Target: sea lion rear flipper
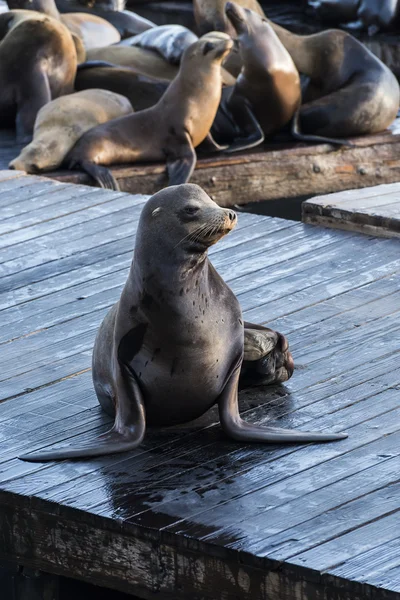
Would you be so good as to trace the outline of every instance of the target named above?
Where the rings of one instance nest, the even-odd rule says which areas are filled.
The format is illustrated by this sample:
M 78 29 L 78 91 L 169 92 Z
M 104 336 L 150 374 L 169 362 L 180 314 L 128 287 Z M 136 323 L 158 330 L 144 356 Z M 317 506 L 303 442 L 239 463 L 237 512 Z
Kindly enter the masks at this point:
M 218 144 L 212 135 L 210 131 L 206 137 L 203 141 L 200 146 L 202 151 L 205 152 L 218 152 L 226 150 L 229 146 L 230 145 L 222 145 Z
M 261 443 L 293 443 L 316 442 L 324 442 L 340 440 L 347 438 L 347 434 L 337 433 L 329 433 L 307 432 L 264 426 L 248 423 L 242 420 L 240 416 L 238 404 L 238 384 L 242 360 L 240 359 L 232 367 L 232 373 L 225 385 L 225 387 L 218 400 L 219 412 L 220 420 L 222 428 L 227 435 L 235 440 L 239 441 Z
M 102 188 L 111 190 L 116 191 L 120 191 L 119 185 L 109 169 L 107 168 L 88 161 L 84 161 L 69 166 L 71 168 L 80 167 L 94 179 Z
M 259 145 L 264 141 L 265 137 L 264 133 L 254 114 L 250 104 L 247 100 L 240 99 L 232 94 L 228 102 L 228 106 L 236 122 L 244 133 L 243 137 L 236 138 L 232 144 L 230 144 L 226 152 L 236 152 L 242 150 L 250 149 Z
M 117 403 L 117 414 L 114 425 L 110 430 L 91 442 L 63 447 L 58 449 L 37 452 L 20 456 L 19 459 L 30 462 L 42 462 L 67 459 L 92 457 L 115 454 L 132 450 L 139 446 L 143 439 L 145 431 L 145 412 L 143 396 L 134 374 L 129 367 L 118 362 L 117 372 L 115 376 L 115 382 L 118 392 Z
M 166 166 L 169 179 L 169 185 L 177 185 L 187 183 L 190 179 L 196 164 L 197 157 L 190 138 L 188 134 L 186 134 L 186 142 L 182 139 L 176 139 L 176 143 L 172 142 L 168 149 L 167 160 Z
M 303 134 L 300 130 L 300 125 L 299 121 L 300 115 L 300 109 L 298 109 L 294 115 L 292 120 L 291 133 L 292 137 L 300 141 L 320 143 L 327 143 L 337 145 L 351 147 L 351 148 L 355 146 L 347 140 L 338 138 L 330 138 L 328 137 L 310 134 Z

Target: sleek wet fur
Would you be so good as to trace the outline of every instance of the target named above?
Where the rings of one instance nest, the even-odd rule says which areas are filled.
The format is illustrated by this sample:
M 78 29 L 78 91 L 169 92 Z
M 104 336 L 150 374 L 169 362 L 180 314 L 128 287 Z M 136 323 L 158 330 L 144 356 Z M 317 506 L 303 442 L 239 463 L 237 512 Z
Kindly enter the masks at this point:
M 222 427 L 229 437 L 241 442 L 284 442 L 329 441 L 343 439 L 347 435 L 332 433 L 309 433 L 259 426 L 241 420 L 238 405 L 238 386 L 243 360 L 248 358 L 257 363 L 265 357 L 263 338 L 273 359 L 269 381 L 287 381 L 293 370 L 293 363 L 284 336 L 260 326 L 244 323 L 238 300 L 213 267 L 207 256 L 207 249 L 235 227 L 237 218 L 233 211 L 219 207 L 197 186 L 189 184 L 164 189 L 150 198 L 143 209 L 139 223 L 132 266 L 120 299 L 105 317 L 96 338 L 93 355 L 93 382 L 101 407 L 116 418 L 112 429 L 91 443 L 24 455 L 23 460 L 38 461 L 105 455 L 132 450 L 142 442 L 147 425 L 168 426 L 187 422 L 200 416 L 217 403 Z M 254 341 L 257 334 L 260 344 Z
M 399 86 L 393 73 L 359 41 L 346 32 L 339 30 L 329 30 L 309 36 L 301 36 L 294 34 L 275 24 L 270 22 L 281 41 L 290 53 L 299 72 L 310 79 L 310 84 L 305 94 L 299 117 L 301 132 L 326 136 L 343 137 L 365 135 L 381 132 L 391 124 L 396 117 L 399 105 Z
M 195 149 L 207 136 L 219 106 L 222 86 L 221 63 L 232 46 L 232 41 L 227 35 L 219 34 L 218 38 L 205 36 L 190 46 L 184 53 L 179 73 L 156 105 L 133 115 L 114 120 L 94 128 L 83 136 L 72 150 L 68 158 L 71 168 L 80 167 L 90 175 L 103 187 L 111 189 L 118 189 L 118 185 L 110 172 L 105 166 L 121 163 L 131 163 L 139 161 L 166 161 L 170 185 L 187 182 L 192 174 L 196 161 Z
M 16 124 L 18 142 L 30 141 L 37 113 L 42 107 L 53 99 L 72 92 L 77 65 L 77 56 L 74 42 L 70 33 L 61 23 L 51 17 L 40 15 L 37 20 L 32 12 L 33 18 L 25 18 L 31 11 L 11 11 L 0 16 L 0 33 L 2 37 L 7 27 L 9 31 L 0 43 L 0 116 L 3 127 Z

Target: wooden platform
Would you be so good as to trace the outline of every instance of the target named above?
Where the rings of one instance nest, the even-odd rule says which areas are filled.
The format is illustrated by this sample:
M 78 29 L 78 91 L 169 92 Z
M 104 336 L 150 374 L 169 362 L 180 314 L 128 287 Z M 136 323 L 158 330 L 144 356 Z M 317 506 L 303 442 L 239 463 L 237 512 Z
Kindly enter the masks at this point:
M 202 186 L 212 198 L 222 206 L 232 206 L 267 200 L 284 199 L 315 195 L 400 181 L 400 130 L 398 120 L 391 130 L 379 135 L 369 136 L 353 139 L 354 147 L 337 148 L 329 144 L 316 145 L 292 144 L 269 144 L 250 152 L 229 155 L 221 153 L 199 159 L 191 181 Z M 114 167 L 112 171 L 122 190 L 130 193 L 153 194 L 167 184 L 165 164 L 153 163 Z M 21 147 L 16 145 L 14 133 L 2 130 L 0 134 L 0 169 L 7 169 L 10 160 L 19 154 Z M 93 180 L 83 173 L 65 170 L 43 174 L 66 183 L 94 184 Z
M 351 190 L 338 193 L 319 196 L 307 201 L 302 204 L 302 218 L 304 222 L 353 231 L 359 231 L 369 234 L 400 238 L 400 183 L 394 183 L 389 185 L 384 185 L 356 190 Z
M 137 220 L 145 198 L 4 172 L 0 175 L 0 316 L 0 439 L 0 559 L 51 573 L 74 577 L 147 598 L 175 600 L 315 600 L 398 600 L 400 591 L 400 418 L 399 394 L 400 380 L 400 257 L 398 240 L 380 239 L 256 215 L 240 214 L 238 228 L 212 250 L 212 261 L 239 297 L 247 319 L 272 326 L 288 335 L 297 367 L 287 386 L 243 390 L 240 395 L 242 411 L 247 420 L 305 429 L 347 431 L 347 440 L 324 445 L 286 446 L 241 445 L 223 438 L 215 411 L 186 427 L 149 431 L 138 451 L 106 458 L 53 464 L 25 464 L 16 458 L 20 453 L 96 435 L 111 423 L 100 411 L 91 383 L 90 366 L 94 335 L 105 312 L 118 298 L 130 264 Z

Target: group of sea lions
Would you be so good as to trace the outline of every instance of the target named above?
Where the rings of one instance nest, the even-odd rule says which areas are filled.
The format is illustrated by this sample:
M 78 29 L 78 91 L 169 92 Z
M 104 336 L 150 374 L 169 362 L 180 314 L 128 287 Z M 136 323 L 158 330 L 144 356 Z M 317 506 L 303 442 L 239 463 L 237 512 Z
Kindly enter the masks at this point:
M 235 3 L 222 0 L 194 0 L 194 11 L 200 37 L 182 26 L 172 25 L 158 27 L 131 12 L 95 8 L 96 14 L 88 12 L 61 12 L 66 4 L 52 0 L 10 0 L 11 11 L 0 15 L 0 76 L 2 80 L 0 103 L 3 126 L 15 123 L 19 142 L 31 142 L 10 164 L 10 168 L 36 173 L 63 166 L 86 171 L 102 188 L 119 189 L 110 169 L 110 165 L 143 161 L 165 161 L 170 185 L 188 182 L 196 163 L 196 147 L 208 152 L 231 152 L 252 148 L 278 134 L 308 142 L 324 141 L 340 145 L 349 145 L 348 137 L 384 131 L 396 117 L 399 106 L 399 86 L 393 73 L 361 43 L 344 30 L 330 30 L 308 36 L 296 35 L 269 20 L 256 0 L 241 0 Z

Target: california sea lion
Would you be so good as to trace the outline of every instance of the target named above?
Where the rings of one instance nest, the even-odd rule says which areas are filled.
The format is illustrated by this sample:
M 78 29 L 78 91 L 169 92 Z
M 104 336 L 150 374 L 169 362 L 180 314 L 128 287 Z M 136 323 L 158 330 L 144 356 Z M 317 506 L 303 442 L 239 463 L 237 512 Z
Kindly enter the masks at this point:
M 180 25 L 165 25 L 152 28 L 138 35 L 123 40 L 117 45 L 124 46 L 138 46 L 146 49 L 153 50 L 158 53 L 170 63 L 177 65 L 179 64 L 184 51 L 193 43 L 198 40 L 197 36 L 187 28 Z
M 124 10 L 124 2 L 106 3 L 88 2 L 86 7 L 80 2 L 73 0 L 56 0 L 57 7 L 61 13 L 80 12 L 89 13 L 100 17 L 108 21 L 117 29 L 120 34 L 122 39 L 137 35 L 151 28 L 157 26 L 147 19 L 129 10 Z
M 117 184 L 108 169 L 101 165 L 147 161 L 166 160 L 170 184 L 184 183 L 190 178 L 196 163 L 195 149 L 208 135 L 220 102 L 222 86 L 221 63 L 232 46 L 232 39 L 226 35 L 213 40 L 208 35 L 193 44 L 184 53 L 178 75 L 170 85 L 158 103 L 150 108 L 96 127 L 84 134 L 72 150 L 68 158 L 72 167 L 80 167 L 88 173 L 102 186 L 111 189 L 118 189 Z
M 274 23 L 270 22 L 277 35 L 291 55 L 299 72 L 309 77 L 315 99 L 308 101 L 300 108 L 301 132 L 326 136 L 342 137 L 364 135 L 381 132 L 391 124 L 396 117 L 399 105 L 399 86 L 392 72 L 360 42 L 348 33 L 340 30 L 328 30 L 314 35 L 302 36 L 292 33 Z
M 253 333 L 264 334 L 268 342 L 276 335 L 271 353 L 278 357 L 273 374 L 273 381 L 287 380 L 292 373 L 293 363 L 284 336 L 256 325 L 244 323 L 238 300 L 211 264 L 207 256 L 207 249 L 235 227 L 237 219 L 234 211 L 218 207 L 199 186 L 189 184 L 165 189 L 150 198 L 143 209 L 139 223 L 132 266 L 119 301 L 108 313 L 100 327 L 94 346 L 92 371 L 94 387 L 99 401 L 106 413 L 116 418 L 112 429 L 92 442 L 22 456 L 22 460 L 39 461 L 104 455 L 133 450 L 143 441 L 146 425 L 169 426 L 184 423 L 199 417 L 214 405 L 218 404 L 221 426 L 228 436 L 238 441 L 271 443 L 332 441 L 346 438 L 346 434 L 301 432 L 250 424 L 240 418 L 238 403 L 238 385 L 241 368 L 246 356 L 246 338 L 250 331 L 250 359 L 261 359 L 255 347 Z
M 77 66 L 77 56 L 73 39 L 67 28 L 55 19 L 47 16 L 40 20 L 30 19 L 20 21 L 4 38 L 0 44 L 0 113 L 4 124 L 9 125 L 11 115 L 15 116 L 18 141 L 30 141 L 37 113 L 42 107 L 53 99 L 72 92 Z M 5 13 L 4 18 L 10 17 Z
M 19 156 L 9 163 L 9 168 L 24 171 L 28 173 L 35 173 L 57 169 L 62 163 L 67 154 L 81 136 L 92 127 L 118 117 L 132 113 L 132 107 L 128 99 L 121 95 L 103 89 L 93 89 L 70 94 L 56 99 L 42 107 L 36 118 L 32 142 L 22 150 Z
M 236 35 L 236 31 L 226 16 L 225 9 L 226 0 L 194 0 L 193 3 L 195 20 L 197 28 L 201 35 L 211 31 L 222 31 L 234 38 Z M 262 16 L 265 16 L 264 12 L 257 0 L 238 0 L 237 4 L 241 7 L 249 9 Z
M 119 66 L 131 68 L 136 72 L 158 80 L 171 81 L 175 78 L 178 72 L 178 67 L 169 63 L 156 52 L 138 47 L 109 46 L 105 47 L 93 48 L 87 51 L 87 61 L 102 61 Z
M 107 21 L 97 16 L 82 12 L 71 13 L 66 15 L 61 15 L 58 11 L 54 0 L 9 0 L 9 8 L 16 8 L 27 9 L 33 11 L 37 11 L 52 17 L 62 22 L 68 29 L 82 40 L 85 48 L 91 48 L 101 45 L 105 46 L 119 42 L 121 38 L 119 33 L 116 28 Z
M 75 83 L 75 90 L 83 90 L 97 88 L 108 90 L 124 96 L 129 100 L 135 111 L 146 109 L 156 104 L 160 99 L 170 83 L 166 81 L 158 81 L 133 72 L 132 69 L 124 67 L 95 67 L 81 68 L 86 66 L 82 65 L 78 68 Z

